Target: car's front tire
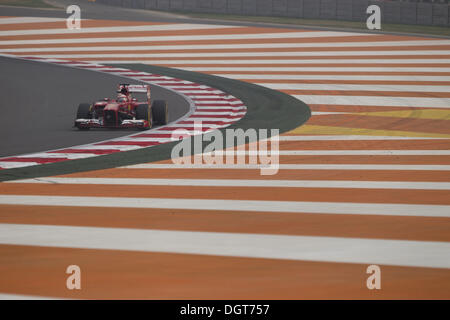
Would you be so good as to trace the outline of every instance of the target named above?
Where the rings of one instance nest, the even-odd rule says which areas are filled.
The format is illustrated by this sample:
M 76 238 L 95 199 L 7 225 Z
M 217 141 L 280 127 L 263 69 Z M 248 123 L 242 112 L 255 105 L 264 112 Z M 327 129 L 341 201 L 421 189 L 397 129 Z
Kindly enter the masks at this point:
M 92 118 L 91 109 L 91 105 L 87 103 L 82 103 L 78 106 L 76 119 L 90 119 Z M 89 130 L 89 127 L 83 127 L 77 126 L 79 130 Z
M 146 104 L 141 104 L 136 107 L 136 119 L 139 120 L 145 120 L 149 122 L 149 128 L 143 128 L 145 129 L 149 129 L 152 127 L 153 121 L 152 113 L 148 105 Z
M 152 104 L 152 113 L 156 123 L 163 125 L 166 125 L 168 122 L 168 109 L 167 102 L 164 100 L 155 100 Z

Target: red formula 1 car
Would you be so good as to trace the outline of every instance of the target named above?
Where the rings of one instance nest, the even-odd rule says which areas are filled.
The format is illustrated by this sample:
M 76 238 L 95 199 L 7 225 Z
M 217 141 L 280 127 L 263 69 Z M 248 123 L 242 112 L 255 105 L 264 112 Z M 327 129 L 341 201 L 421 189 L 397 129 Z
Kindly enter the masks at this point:
M 87 130 L 91 128 L 137 128 L 143 130 L 149 129 L 156 123 L 164 125 L 168 123 L 168 109 L 166 101 L 162 100 L 155 100 L 152 104 L 150 101 L 150 85 L 140 85 L 120 84 L 117 91 L 118 95 L 116 99 L 112 99 L 106 98 L 91 104 L 87 103 L 83 103 L 79 105 L 75 122 L 75 126 L 82 130 Z M 139 102 L 136 98 L 132 98 L 131 93 L 146 93 L 147 97 L 147 102 Z

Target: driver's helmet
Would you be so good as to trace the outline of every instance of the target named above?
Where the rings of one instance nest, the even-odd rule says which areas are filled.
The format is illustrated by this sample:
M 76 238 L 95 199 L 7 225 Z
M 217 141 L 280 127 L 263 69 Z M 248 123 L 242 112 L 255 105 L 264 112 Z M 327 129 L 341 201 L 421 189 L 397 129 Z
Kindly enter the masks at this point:
M 117 98 L 117 102 L 119 103 L 123 103 L 128 102 L 128 100 L 127 96 L 123 94 L 119 94 Z
M 129 93 L 128 89 L 126 88 L 128 87 L 123 86 L 120 91 L 121 94 L 128 95 Z

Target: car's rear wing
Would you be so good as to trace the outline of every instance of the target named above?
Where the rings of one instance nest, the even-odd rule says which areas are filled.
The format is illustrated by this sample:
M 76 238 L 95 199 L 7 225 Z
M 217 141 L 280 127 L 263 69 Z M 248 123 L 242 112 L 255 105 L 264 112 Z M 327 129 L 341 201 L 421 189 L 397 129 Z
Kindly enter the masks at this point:
M 120 84 L 119 83 L 117 92 L 119 93 L 122 92 L 123 89 L 125 89 L 130 93 L 147 93 L 147 100 L 150 101 L 151 95 L 150 85 L 127 84 Z

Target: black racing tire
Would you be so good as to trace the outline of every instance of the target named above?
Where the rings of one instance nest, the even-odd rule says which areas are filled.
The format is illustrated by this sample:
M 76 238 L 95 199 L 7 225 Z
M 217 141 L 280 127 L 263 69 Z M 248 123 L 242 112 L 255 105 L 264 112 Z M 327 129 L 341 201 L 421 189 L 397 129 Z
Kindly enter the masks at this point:
M 168 122 L 168 109 L 167 102 L 164 100 L 155 100 L 152 104 L 152 111 L 153 117 L 156 123 L 163 125 L 166 125 Z
M 82 103 L 78 106 L 76 119 L 91 119 L 92 117 L 91 110 L 91 105 L 88 103 Z M 85 127 L 78 127 L 79 130 L 88 130 L 91 128 Z
M 139 104 L 136 108 L 136 119 L 139 120 L 145 120 L 149 122 L 151 128 L 153 123 L 153 119 L 152 112 L 150 112 L 150 109 L 148 104 Z M 149 129 L 150 128 L 145 128 L 145 130 Z
M 91 118 L 91 114 L 90 109 L 91 105 L 87 103 L 83 103 L 79 104 L 77 112 L 77 119 L 89 119 Z

